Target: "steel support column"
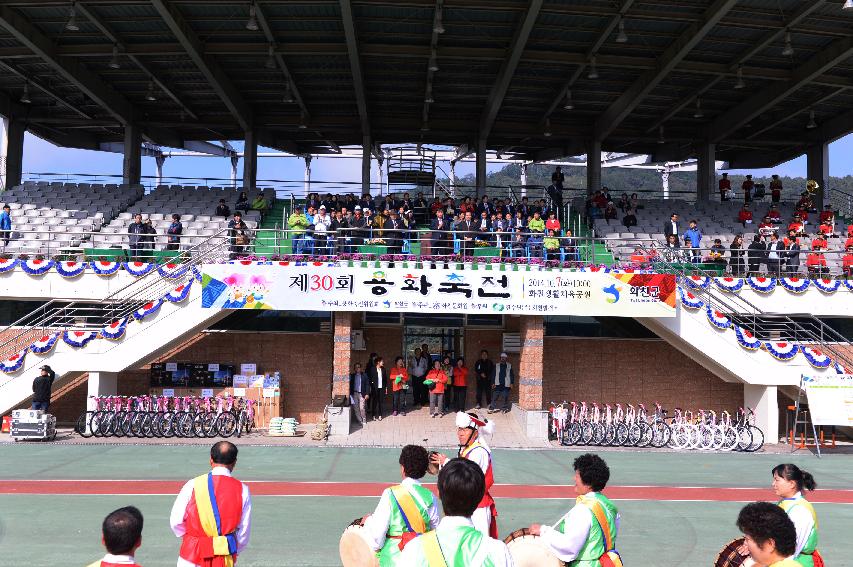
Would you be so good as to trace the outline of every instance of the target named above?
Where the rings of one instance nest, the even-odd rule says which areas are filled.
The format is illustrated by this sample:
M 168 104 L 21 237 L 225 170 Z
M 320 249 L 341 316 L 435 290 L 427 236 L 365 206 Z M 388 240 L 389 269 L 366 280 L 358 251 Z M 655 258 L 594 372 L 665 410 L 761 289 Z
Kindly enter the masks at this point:
M 528 172 L 528 163 L 523 163 L 521 166 L 521 179 L 520 177 L 522 187 L 521 188 L 521 197 L 527 196 Z
M 24 139 L 26 127 L 23 121 L 11 118 L 3 118 L 2 140 L 0 140 L 0 190 L 5 190 L 21 183 Z
M 312 157 L 310 154 L 304 156 L 305 165 L 304 178 L 304 195 L 306 199 L 311 192 L 311 167 Z
M 828 203 L 827 193 L 828 189 L 827 185 L 829 177 L 829 152 L 827 143 L 818 143 L 809 147 L 806 152 L 807 160 L 807 179 L 815 180 L 820 185 L 820 189 L 814 197 L 814 202 L 818 210 L 822 212 L 825 199 Z
M 156 167 L 156 185 L 161 185 L 163 177 L 163 166 L 166 160 L 166 155 L 159 155 L 155 157 Z
M 593 140 L 589 142 L 587 153 L 587 194 L 590 195 L 601 188 L 601 141 Z
M 138 184 L 141 180 L 141 145 L 142 141 L 140 127 L 135 124 L 127 124 L 124 129 L 124 134 L 123 183 L 128 184 Z
M 372 145 L 371 138 L 368 136 L 363 136 L 362 149 L 362 194 L 371 194 L 371 163 L 372 155 L 371 151 Z
M 243 175 L 243 186 L 247 191 L 255 188 L 257 180 L 257 155 L 258 141 L 256 132 L 252 130 L 245 131 L 243 158 L 244 156 Z
M 705 142 L 698 146 L 697 177 L 697 201 L 702 202 L 709 202 L 714 191 L 715 179 L 715 158 L 716 144 Z

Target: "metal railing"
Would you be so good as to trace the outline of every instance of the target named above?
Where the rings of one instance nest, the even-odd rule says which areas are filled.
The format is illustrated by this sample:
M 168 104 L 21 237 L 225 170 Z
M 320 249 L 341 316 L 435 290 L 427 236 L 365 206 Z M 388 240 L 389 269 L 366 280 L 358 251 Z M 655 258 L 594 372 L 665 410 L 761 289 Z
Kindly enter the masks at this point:
M 164 278 L 154 270 L 99 300 L 91 301 L 67 301 L 52 300 L 0 330 L 3 343 L 0 349 L 7 355 L 21 350 L 31 344 L 35 333 L 39 336 L 71 328 L 84 331 L 98 331 L 115 321 L 128 317 L 135 311 L 147 303 L 157 301 L 193 275 L 192 269 L 207 263 L 216 263 L 228 260 L 232 241 L 228 238 L 227 229 L 210 236 L 200 243 L 179 253 L 176 260 L 186 271 L 186 275 L 179 279 Z

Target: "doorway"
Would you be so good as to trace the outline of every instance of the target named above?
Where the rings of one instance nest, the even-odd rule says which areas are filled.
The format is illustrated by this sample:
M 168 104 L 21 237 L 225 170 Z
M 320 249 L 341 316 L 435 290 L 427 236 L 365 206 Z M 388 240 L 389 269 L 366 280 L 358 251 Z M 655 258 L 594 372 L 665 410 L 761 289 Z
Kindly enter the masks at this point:
M 445 353 L 449 353 L 453 361 L 464 354 L 464 333 L 462 328 L 431 327 L 408 325 L 404 327 L 403 340 L 403 350 L 405 354 L 407 365 L 410 358 L 414 356 L 414 348 L 420 348 L 423 344 L 427 344 L 433 361 L 440 358 Z

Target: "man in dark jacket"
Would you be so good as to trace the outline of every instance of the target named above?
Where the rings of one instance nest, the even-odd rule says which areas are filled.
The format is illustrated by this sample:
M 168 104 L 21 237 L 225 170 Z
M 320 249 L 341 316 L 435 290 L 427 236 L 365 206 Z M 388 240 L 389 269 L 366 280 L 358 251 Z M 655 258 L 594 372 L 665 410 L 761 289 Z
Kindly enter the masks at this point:
M 432 240 L 431 245 L 433 255 L 445 255 L 450 253 L 452 249 L 450 246 L 450 231 L 451 229 L 450 222 L 445 218 L 442 210 L 438 210 L 435 217 L 430 224 Z
M 138 213 L 134 215 L 134 222 L 128 226 L 128 239 L 130 260 L 136 260 L 141 259 L 145 245 L 143 236 L 146 232 L 146 228 L 142 221 L 142 215 Z
M 794 231 L 789 231 L 788 245 L 786 246 L 785 259 L 786 274 L 790 277 L 798 275 L 801 263 L 800 260 L 800 255 L 801 249 L 795 234 Z
M 755 235 L 753 241 L 748 247 L 747 255 L 748 269 L 750 274 L 755 274 L 759 272 L 761 263 L 766 262 L 766 248 L 759 235 Z
M 480 359 L 475 363 L 476 383 L 476 409 L 480 409 L 484 406 L 489 406 L 491 403 L 491 392 L 493 383 L 493 379 L 495 364 L 489 359 L 489 354 L 487 350 L 481 350 Z
M 387 244 L 387 250 L 389 254 L 401 254 L 402 250 L 403 236 L 402 230 L 404 226 L 396 210 L 390 210 L 390 218 L 384 221 L 383 228 L 385 232 L 385 240 Z
M 40 367 L 40 375 L 34 379 L 32 387 L 33 391 L 33 398 L 31 410 L 44 410 L 46 413 L 50 404 L 52 387 L 55 377 L 55 372 L 47 365 Z

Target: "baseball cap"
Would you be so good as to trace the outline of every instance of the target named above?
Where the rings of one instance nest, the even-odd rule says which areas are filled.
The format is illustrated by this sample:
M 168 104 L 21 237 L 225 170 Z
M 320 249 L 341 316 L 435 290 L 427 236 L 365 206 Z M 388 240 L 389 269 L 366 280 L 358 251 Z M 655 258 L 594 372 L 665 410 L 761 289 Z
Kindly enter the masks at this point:
M 509 355 L 505 352 L 501 352 L 500 355 L 501 358 L 507 358 L 508 356 Z
M 361 211 L 362 209 L 362 207 L 358 205 L 356 205 L 354 209 L 356 211 Z
M 326 209 L 325 205 L 322 205 L 318 208 L 321 210 L 326 210 Z

